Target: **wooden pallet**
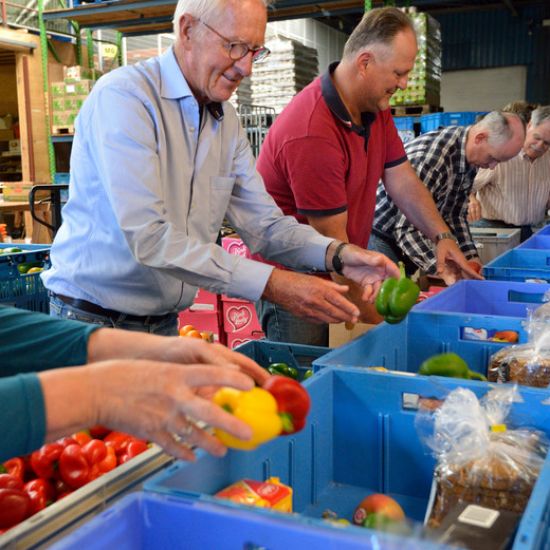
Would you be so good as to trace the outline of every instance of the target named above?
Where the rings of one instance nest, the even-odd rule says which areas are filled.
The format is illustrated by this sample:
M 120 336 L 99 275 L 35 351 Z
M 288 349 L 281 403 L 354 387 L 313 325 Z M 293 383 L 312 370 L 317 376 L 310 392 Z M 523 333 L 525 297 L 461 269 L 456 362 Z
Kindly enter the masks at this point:
M 442 112 L 442 108 L 438 106 L 428 105 L 405 105 L 401 106 L 395 106 L 391 107 L 391 114 L 395 116 L 405 116 L 425 114 L 440 112 Z
M 74 134 L 74 125 L 70 125 L 68 126 L 52 126 L 52 134 L 55 135 L 61 135 Z

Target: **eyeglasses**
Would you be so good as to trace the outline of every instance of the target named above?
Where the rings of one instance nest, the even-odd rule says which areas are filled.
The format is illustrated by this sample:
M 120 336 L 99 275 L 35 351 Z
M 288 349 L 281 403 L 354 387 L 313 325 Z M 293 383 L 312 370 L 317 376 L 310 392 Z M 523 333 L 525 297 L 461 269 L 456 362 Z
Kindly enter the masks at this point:
M 271 52 L 267 47 L 263 46 L 256 48 L 250 48 L 246 43 L 240 42 L 232 42 L 206 23 L 200 19 L 198 19 L 206 28 L 217 35 L 225 41 L 224 47 L 227 49 L 229 56 L 232 60 L 237 61 L 245 57 L 250 52 L 252 52 L 252 62 L 257 63 L 264 60 Z

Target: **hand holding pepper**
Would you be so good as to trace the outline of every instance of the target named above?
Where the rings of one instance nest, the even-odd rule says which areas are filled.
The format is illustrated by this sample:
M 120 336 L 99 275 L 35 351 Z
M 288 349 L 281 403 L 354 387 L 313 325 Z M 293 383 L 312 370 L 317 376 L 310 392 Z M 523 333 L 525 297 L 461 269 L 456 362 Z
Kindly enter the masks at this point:
M 392 277 L 387 279 L 382 285 L 375 302 L 378 313 L 384 317 L 386 322 L 393 324 L 401 322 L 405 317 L 417 300 L 420 292 L 418 285 L 406 277 L 404 264 L 399 261 L 400 278 L 396 279 Z

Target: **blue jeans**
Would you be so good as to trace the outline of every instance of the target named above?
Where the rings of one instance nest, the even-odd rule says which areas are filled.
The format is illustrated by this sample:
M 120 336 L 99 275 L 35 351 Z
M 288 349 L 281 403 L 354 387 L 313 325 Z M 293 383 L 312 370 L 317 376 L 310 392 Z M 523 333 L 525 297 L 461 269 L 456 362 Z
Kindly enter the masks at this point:
M 329 337 L 329 326 L 325 323 L 319 324 L 306 321 L 293 315 L 281 307 L 268 301 L 262 300 L 256 303 L 257 314 L 263 330 L 266 335 L 267 339 L 278 342 L 285 342 L 309 345 L 323 346 L 328 347 Z
M 482 218 L 474 222 L 469 223 L 470 227 L 487 228 L 518 228 L 521 230 L 520 235 L 520 242 L 523 242 L 534 234 L 531 225 L 516 226 L 511 224 L 508 224 L 499 220 L 491 220 Z
M 167 315 L 164 319 L 155 323 L 146 323 L 125 319 L 125 315 L 121 314 L 119 318 L 115 320 L 109 317 L 95 314 L 79 309 L 65 303 L 55 296 L 50 295 L 50 316 L 80 321 L 92 324 L 101 325 L 107 327 L 139 332 L 143 332 L 167 336 L 178 336 L 178 319 L 176 313 Z

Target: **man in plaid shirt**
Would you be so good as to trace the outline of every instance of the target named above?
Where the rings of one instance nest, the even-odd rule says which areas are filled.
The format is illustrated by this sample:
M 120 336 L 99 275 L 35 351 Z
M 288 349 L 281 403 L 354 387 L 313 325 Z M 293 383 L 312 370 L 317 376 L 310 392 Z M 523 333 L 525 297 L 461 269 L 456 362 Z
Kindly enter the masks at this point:
M 404 145 L 408 158 L 420 179 L 431 193 L 439 212 L 452 232 L 442 238 L 455 238 L 464 256 L 481 268 L 481 263 L 470 233 L 467 220 L 469 195 L 478 168 L 493 168 L 499 163 L 514 157 L 520 149 L 525 135 L 525 125 L 517 115 L 510 113 L 492 112 L 472 127 L 448 127 L 424 134 Z M 368 249 L 380 251 L 396 261 L 404 261 L 409 271 L 414 271 L 419 268 L 427 273 L 436 274 L 437 264 L 434 243 L 409 221 L 385 191 L 384 185 L 380 181 L 377 191 L 375 217 Z M 439 274 L 448 285 L 456 280 L 452 271 L 447 269 Z

